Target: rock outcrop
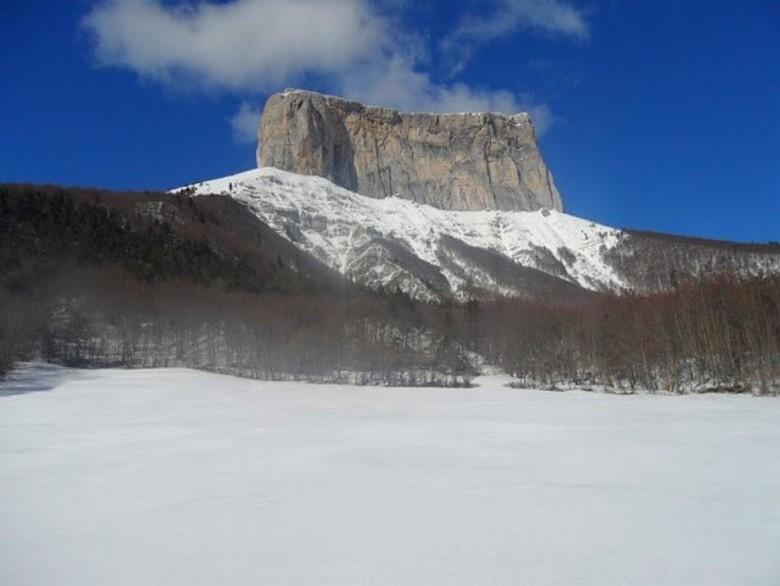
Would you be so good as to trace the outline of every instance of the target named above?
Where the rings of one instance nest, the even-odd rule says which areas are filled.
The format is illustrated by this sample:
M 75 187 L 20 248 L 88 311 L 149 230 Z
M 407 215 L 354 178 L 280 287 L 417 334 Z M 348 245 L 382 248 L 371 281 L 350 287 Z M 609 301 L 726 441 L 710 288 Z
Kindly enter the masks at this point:
M 258 166 L 278 168 L 300 174 L 322 176 L 340 186 L 363 195 L 380 198 L 394 195 L 447 210 L 480 210 L 491 209 L 529 211 L 545 208 L 563 211 L 561 199 L 538 148 L 532 123 L 527 114 L 463 113 L 458 114 L 402 113 L 391 109 L 367 106 L 344 99 L 306 91 L 290 90 L 270 97 L 265 105 L 259 137 Z

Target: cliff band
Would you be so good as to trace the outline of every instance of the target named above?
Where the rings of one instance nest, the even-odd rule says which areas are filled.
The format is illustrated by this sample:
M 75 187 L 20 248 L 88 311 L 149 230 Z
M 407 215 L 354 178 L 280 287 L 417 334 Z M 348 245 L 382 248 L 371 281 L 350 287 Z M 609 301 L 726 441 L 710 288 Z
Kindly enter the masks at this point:
M 396 196 L 447 210 L 484 210 L 489 209 L 531 211 L 546 208 L 563 211 L 562 201 L 539 151 L 532 122 L 527 114 L 465 113 L 445 114 L 423 113 L 403 113 L 392 109 L 367 106 L 344 99 L 306 91 L 289 90 L 270 97 L 265 106 L 259 135 L 258 164 L 304 175 L 321 176 L 350 191 L 376 198 Z

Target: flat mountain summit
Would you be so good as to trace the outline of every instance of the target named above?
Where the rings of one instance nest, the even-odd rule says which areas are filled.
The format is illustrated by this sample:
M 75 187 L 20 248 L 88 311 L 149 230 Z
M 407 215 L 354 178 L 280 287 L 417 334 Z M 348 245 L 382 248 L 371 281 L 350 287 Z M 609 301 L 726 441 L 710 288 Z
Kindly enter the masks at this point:
M 272 95 L 266 102 L 259 134 L 258 167 L 273 167 L 303 175 L 316 175 L 350 191 L 376 198 L 396 196 L 445 210 L 481 210 L 534 211 L 544 208 L 563 211 L 562 200 L 538 147 L 532 121 L 527 113 L 511 115 L 492 113 L 406 113 L 387 108 L 368 106 L 341 98 L 300 90 L 289 90 Z
M 617 229 L 563 213 L 561 200 L 538 148 L 528 114 L 459 113 L 453 114 L 403 113 L 308 91 L 291 90 L 270 96 L 266 104 L 260 131 L 257 169 L 184 187 L 189 195 L 219 194 L 229 196 L 304 256 L 355 283 L 375 290 L 401 291 L 420 301 L 488 299 L 500 296 L 553 300 L 579 300 L 603 291 L 649 293 L 674 289 L 681 283 L 722 276 L 743 279 L 780 274 L 780 246 L 738 244 Z

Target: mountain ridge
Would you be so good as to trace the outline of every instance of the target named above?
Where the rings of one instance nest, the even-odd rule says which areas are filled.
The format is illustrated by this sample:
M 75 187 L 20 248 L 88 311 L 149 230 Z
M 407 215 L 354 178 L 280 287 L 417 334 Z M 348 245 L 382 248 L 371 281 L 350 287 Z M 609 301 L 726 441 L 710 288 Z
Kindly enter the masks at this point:
M 780 247 L 761 247 L 621 230 L 548 209 L 531 212 L 491 210 L 475 211 L 444 210 L 398 197 L 375 199 L 346 190 L 321 177 L 299 175 L 272 168 L 263 168 L 188 186 L 185 192 L 197 195 L 216 193 L 233 197 L 289 242 L 355 283 L 375 289 L 397 289 L 423 301 L 466 300 L 499 296 L 545 298 L 580 296 L 593 292 L 650 292 L 667 290 L 688 279 L 721 274 L 749 277 L 780 273 Z

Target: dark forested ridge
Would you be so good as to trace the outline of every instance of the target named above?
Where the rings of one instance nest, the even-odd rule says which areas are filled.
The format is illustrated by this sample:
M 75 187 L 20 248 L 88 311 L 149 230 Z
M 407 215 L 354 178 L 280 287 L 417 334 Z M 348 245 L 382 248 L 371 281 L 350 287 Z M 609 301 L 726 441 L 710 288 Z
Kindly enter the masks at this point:
M 204 286 L 247 291 L 340 290 L 350 285 L 319 262 L 299 252 L 239 204 L 224 195 L 190 198 L 162 193 L 117 193 L 105 191 L 6 185 L 0 187 L 0 274 L 5 287 L 22 286 L 26 278 L 37 281 L 37 272 L 70 261 L 82 266 L 100 266 L 115 263 L 140 280 L 153 282 L 174 278 L 182 278 Z
M 780 386 L 780 281 L 775 277 L 708 279 L 705 270 L 690 277 L 685 264 L 702 265 L 671 249 L 669 271 L 641 273 L 658 292 L 645 295 L 592 294 L 434 304 L 418 303 L 399 293 L 361 290 L 285 240 L 228 196 L 189 197 L 160 193 L 128 193 L 5 184 L 0 189 L 0 373 L 18 360 L 37 358 L 71 365 L 145 367 L 183 365 L 261 378 L 295 378 L 375 384 L 465 384 L 475 373 L 476 354 L 516 375 L 519 385 L 555 387 L 574 385 L 628 391 L 638 389 L 680 391 L 722 390 L 776 393 Z M 613 259 L 640 276 L 642 257 L 653 258 L 647 265 L 658 266 L 658 236 L 634 234 L 631 257 Z
M 622 233 L 619 244 L 607 253 L 607 261 L 630 286 L 632 290 L 647 293 L 671 290 L 686 282 L 694 283 L 704 279 L 741 275 L 740 279 L 769 277 L 777 274 L 777 261 L 780 257 L 780 247 L 777 243 L 749 244 L 680 236 L 652 232 L 627 230 Z
M 93 190 L 8 185 L 0 187 L 0 369 L 7 370 L 15 360 L 32 356 L 76 366 L 161 366 L 184 365 L 259 377 L 288 377 L 396 384 L 461 384 L 472 373 L 463 348 L 438 333 L 444 309 L 417 305 L 401 294 L 363 291 L 284 240 L 237 203 L 226 196 L 185 197 L 160 193 L 125 194 Z

